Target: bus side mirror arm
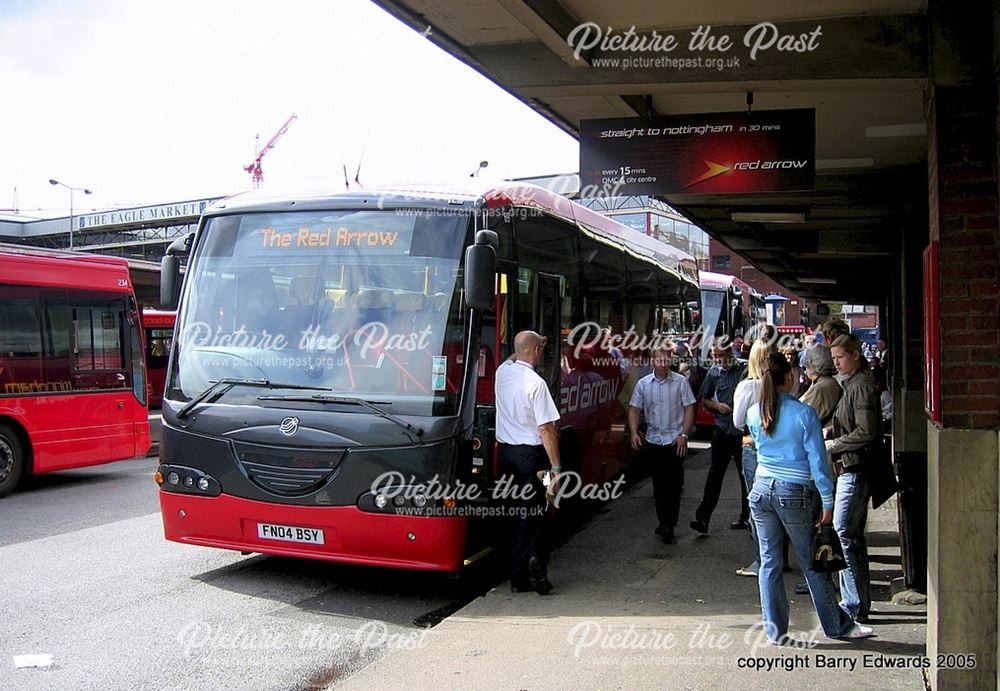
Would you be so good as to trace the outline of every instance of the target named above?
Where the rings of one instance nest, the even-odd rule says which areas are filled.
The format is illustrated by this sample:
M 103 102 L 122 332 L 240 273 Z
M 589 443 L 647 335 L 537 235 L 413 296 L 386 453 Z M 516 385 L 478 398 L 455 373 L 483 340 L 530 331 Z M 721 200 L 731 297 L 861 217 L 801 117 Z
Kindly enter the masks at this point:
M 475 244 L 466 249 L 465 274 L 465 296 L 466 304 L 469 308 L 483 310 L 492 308 L 495 303 L 496 246 L 498 245 L 498 237 L 495 232 L 486 230 L 477 231 Z
M 161 260 L 160 283 L 160 303 L 165 308 L 174 309 L 177 305 L 180 283 L 180 267 L 179 256 L 189 254 L 194 235 L 190 233 L 173 241 L 168 247 L 165 255 Z

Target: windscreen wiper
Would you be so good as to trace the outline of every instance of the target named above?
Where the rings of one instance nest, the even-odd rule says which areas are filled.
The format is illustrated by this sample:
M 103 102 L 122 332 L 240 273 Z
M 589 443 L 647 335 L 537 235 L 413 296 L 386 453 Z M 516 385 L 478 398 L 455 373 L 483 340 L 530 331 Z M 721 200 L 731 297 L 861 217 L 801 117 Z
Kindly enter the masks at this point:
M 321 387 L 303 385 L 275 383 L 267 379 L 222 378 L 212 383 L 208 387 L 193 398 L 180 409 L 177 414 L 177 419 L 184 419 L 200 404 L 210 398 L 215 401 L 235 386 L 240 385 L 268 388 L 278 388 L 312 390 L 327 390 Z
M 423 428 L 414 425 L 366 400 L 359 398 L 320 395 L 312 396 L 259 396 L 257 400 L 270 400 L 329 403 L 336 404 L 357 405 L 367 408 L 378 415 L 414 433 L 419 437 L 424 434 Z

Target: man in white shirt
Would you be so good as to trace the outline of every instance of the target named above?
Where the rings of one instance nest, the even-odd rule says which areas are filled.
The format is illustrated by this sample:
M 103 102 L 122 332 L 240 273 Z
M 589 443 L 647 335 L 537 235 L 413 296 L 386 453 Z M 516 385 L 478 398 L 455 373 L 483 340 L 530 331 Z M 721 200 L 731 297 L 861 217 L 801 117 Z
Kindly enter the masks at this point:
M 646 463 L 650 468 L 658 523 L 655 533 L 668 545 L 676 542 L 674 530 L 678 519 L 681 491 L 684 481 L 683 459 L 687 453 L 687 439 L 695 423 L 696 399 L 687 379 L 670 368 L 674 355 L 673 346 L 667 346 L 653 352 L 653 371 L 638 381 L 632 395 L 628 417 L 632 445 L 636 450 L 643 449 Z M 646 422 L 645 440 L 638 431 L 641 412 Z
M 544 596 L 553 588 L 547 577 L 548 548 L 545 530 L 545 489 L 538 477 L 538 471 L 550 470 L 561 473 L 558 422 L 560 415 L 545 382 L 534 370 L 541 359 L 547 339 L 532 331 L 522 331 L 516 335 L 514 342 L 514 357 L 501 364 L 495 375 L 496 436 L 500 446 L 500 473 L 513 479 L 512 486 L 517 488 L 516 516 L 511 569 L 511 588 L 515 593 L 532 589 Z

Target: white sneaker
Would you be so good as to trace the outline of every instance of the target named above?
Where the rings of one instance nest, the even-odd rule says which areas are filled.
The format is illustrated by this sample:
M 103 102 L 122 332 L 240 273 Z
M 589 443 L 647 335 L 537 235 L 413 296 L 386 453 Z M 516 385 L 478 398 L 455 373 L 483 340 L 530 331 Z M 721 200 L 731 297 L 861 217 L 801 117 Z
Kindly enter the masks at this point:
M 850 640 L 867 638 L 875 635 L 874 629 L 870 627 L 855 623 L 846 633 L 838 638 Z

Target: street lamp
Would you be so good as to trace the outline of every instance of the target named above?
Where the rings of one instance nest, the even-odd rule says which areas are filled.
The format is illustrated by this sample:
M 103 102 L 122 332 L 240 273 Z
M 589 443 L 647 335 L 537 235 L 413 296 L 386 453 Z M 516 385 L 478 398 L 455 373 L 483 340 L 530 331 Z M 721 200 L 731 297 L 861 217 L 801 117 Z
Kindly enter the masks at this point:
M 469 177 L 478 177 L 482 169 L 488 167 L 489 163 L 485 160 L 480 162 L 476 170 L 472 173 L 470 173 Z
M 74 200 L 73 193 L 76 191 L 81 191 L 88 195 L 92 194 L 92 190 L 87 188 L 77 187 L 73 187 L 55 179 L 49 179 L 49 183 L 54 186 L 57 185 L 62 186 L 69 190 L 70 194 L 70 219 L 69 242 L 69 251 L 73 250 L 74 216 Z

